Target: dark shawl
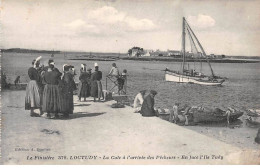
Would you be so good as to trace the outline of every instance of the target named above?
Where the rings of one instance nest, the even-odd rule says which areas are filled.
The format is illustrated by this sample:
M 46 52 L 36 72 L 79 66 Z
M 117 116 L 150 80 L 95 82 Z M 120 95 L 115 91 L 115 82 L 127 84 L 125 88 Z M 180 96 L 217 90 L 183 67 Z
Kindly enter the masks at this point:
M 151 116 L 156 116 L 156 113 L 154 109 L 154 98 L 152 98 L 150 94 L 148 95 L 144 98 L 144 101 L 141 108 L 141 112 L 142 116 L 148 117 Z

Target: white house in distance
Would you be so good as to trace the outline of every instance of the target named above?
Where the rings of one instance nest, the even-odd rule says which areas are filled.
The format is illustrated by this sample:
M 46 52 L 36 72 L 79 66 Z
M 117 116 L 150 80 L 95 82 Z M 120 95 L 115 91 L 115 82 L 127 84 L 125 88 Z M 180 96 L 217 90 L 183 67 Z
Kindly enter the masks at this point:
M 139 49 L 132 49 L 132 54 L 131 55 L 132 57 L 137 56 L 138 50 Z
M 149 49 L 150 50 L 144 50 L 144 54 L 141 55 L 143 56 L 151 56 L 151 53 L 153 53 L 153 50 Z
M 181 51 L 177 50 L 167 50 L 168 54 L 168 56 L 177 57 L 181 57 L 182 53 L 181 55 Z

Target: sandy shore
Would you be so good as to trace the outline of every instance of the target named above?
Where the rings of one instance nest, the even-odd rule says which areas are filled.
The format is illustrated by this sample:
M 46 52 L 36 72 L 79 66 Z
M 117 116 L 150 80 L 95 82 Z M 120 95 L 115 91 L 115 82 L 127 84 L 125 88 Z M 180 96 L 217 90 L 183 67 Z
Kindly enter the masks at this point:
M 260 154 L 258 145 L 253 142 L 257 129 L 252 129 L 246 133 L 239 131 L 244 128 L 208 127 L 195 126 L 193 127 L 183 127 L 167 122 L 156 117 L 146 118 L 140 116 L 140 114 L 134 113 L 132 107 L 127 107 L 119 109 L 114 109 L 109 106 L 115 101 L 99 103 L 94 103 L 89 98 L 87 102 L 79 102 L 75 101 L 75 112 L 68 120 L 52 120 L 39 117 L 29 117 L 29 111 L 24 111 L 24 91 L 7 91 L 2 93 L 2 163 L 5 164 L 260 164 L 259 159 Z

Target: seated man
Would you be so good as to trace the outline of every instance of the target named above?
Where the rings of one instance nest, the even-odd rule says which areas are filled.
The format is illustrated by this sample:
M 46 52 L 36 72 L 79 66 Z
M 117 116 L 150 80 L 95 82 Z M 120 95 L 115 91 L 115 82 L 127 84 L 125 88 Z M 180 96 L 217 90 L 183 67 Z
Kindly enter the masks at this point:
M 141 106 L 142 106 L 144 100 L 144 96 L 146 92 L 146 90 L 143 90 L 139 92 L 136 96 L 134 100 L 134 105 L 133 106 L 135 110 L 135 112 L 139 112 L 141 110 Z
M 143 103 L 141 108 L 141 112 L 142 116 L 147 117 L 154 116 L 158 116 L 157 112 L 154 109 L 154 98 L 157 93 L 156 91 L 152 90 L 151 90 L 149 95 L 146 96 Z

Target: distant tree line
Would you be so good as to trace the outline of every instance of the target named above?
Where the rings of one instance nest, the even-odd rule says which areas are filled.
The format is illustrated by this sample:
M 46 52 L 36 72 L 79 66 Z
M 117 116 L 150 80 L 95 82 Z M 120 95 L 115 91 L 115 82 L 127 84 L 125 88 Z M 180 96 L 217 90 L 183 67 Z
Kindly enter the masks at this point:
M 56 51 L 44 50 L 40 50 L 26 49 L 16 48 L 12 48 L 10 49 L 1 49 L 1 52 L 9 52 L 24 53 L 45 53 L 52 54 L 56 54 L 60 53 L 60 51 Z

